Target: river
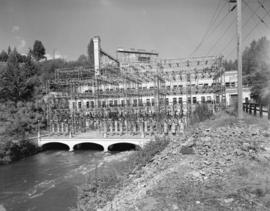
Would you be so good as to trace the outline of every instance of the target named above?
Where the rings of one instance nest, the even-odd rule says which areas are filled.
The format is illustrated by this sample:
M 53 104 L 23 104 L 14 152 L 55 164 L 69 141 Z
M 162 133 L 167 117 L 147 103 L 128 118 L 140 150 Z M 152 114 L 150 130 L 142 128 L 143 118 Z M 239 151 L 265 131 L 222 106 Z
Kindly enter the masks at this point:
M 0 210 L 2 211 L 3 207 L 7 210 L 22 211 L 26 210 L 49 211 L 65 211 L 72 207 L 76 207 L 77 195 L 77 187 L 86 181 L 88 173 L 100 163 L 104 155 L 102 152 L 88 151 L 76 151 L 72 152 L 64 151 L 45 151 L 9 165 L 0 166 Z

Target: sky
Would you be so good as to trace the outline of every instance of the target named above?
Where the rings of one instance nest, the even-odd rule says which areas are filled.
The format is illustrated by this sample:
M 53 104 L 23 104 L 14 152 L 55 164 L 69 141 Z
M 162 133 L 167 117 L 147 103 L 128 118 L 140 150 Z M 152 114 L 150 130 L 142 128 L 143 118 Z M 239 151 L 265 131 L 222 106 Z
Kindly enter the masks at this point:
M 236 10 L 229 12 L 233 5 L 224 0 L 0 0 L 0 50 L 5 49 L 9 46 L 14 47 L 21 53 L 25 53 L 32 47 L 35 40 L 41 40 L 46 49 L 47 57 L 51 57 L 54 51 L 56 56 L 75 61 L 82 54 L 86 54 L 87 45 L 92 37 L 98 35 L 100 36 L 102 49 L 114 57 L 117 48 L 133 48 L 159 51 L 160 58 L 179 58 L 214 55 L 223 55 L 227 58 L 236 58 Z M 244 0 L 242 9 L 243 13 L 243 45 L 247 46 L 252 40 L 264 36 L 270 37 L 270 0 L 263 0 L 266 11 L 258 5 L 258 0 Z M 265 24 L 261 24 L 258 17 L 263 18 Z

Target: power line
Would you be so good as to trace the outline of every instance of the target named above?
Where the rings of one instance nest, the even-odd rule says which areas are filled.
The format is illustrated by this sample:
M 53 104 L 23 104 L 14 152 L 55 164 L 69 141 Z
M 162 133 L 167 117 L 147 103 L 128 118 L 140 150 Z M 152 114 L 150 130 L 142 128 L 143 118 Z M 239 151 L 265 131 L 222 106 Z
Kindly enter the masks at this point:
M 232 21 L 229 26 L 228 26 L 224 32 L 224 33 L 221 34 L 221 35 L 212 46 L 207 53 L 208 54 L 215 48 L 219 41 L 220 40 L 225 36 L 226 32 L 230 29 L 234 22 L 235 21 Z M 232 7 L 229 11 L 226 16 L 233 11 L 234 11 L 235 7 L 236 9 L 237 7 L 236 5 Z M 226 44 L 226 48 L 228 47 Z M 232 41 L 231 39 L 230 44 Z M 233 37 L 232 39 L 234 39 Z
M 269 16 L 270 18 L 270 11 L 268 11 L 265 7 L 263 3 L 263 1 L 258 0 L 258 4 L 264 9 Z
M 246 36 L 245 35 L 244 41 L 244 43 L 247 39 L 252 33 L 259 25 L 260 23 L 261 25 L 261 22 L 257 22 L 257 23 L 249 32 Z M 230 51 L 231 52 L 227 54 L 231 54 L 233 51 L 234 50 L 236 49 L 234 48 Z M 265 15 L 263 18 L 264 18 L 267 16 Z
M 233 26 L 234 20 L 227 26 L 227 27 L 221 35 L 216 41 L 212 47 L 211 47 L 207 53 L 208 56 L 211 51 L 212 53 L 212 51 L 216 46 L 220 40 L 224 37 L 227 31 L 229 31 L 229 29 Z
M 209 23 L 208 27 L 203 36 L 201 40 L 194 50 L 192 52 L 190 55 L 190 57 L 196 53 L 202 45 L 205 40 L 207 37 L 207 36 L 210 32 L 212 27 L 216 22 L 221 11 L 222 8 L 223 10 L 223 7 L 219 8 L 221 4 L 222 1 L 220 0 L 218 3 L 214 13 L 213 14 L 213 15 Z
M 235 38 L 234 34 L 229 41 L 220 52 L 222 53 L 223 52 L 227 49 Z M 255 13 L 252 13 L 245 22 L 243 26 L 243 28 L 245 28 L 249 22 L 255 15 Z M 256 9 L 256 14 L 260 8 L 260 4 Z M 232 51 L 235 49 L 233 48 L 231 52 L 229 54 L 233 52 Z M 245 39 L 246 41 L 246 38 Z
M 232 25 L 233 27 L 234 19 L 226 29 L 216 41 L 212 47 L 211 47 L 207 53 L 208 54 L 215 48 L 219 41 L 220 40 L 224 37 L 226 33 L 231 27 Z M 234 35 L 229 42 L 225 47 L 225 50 L 233 40 L 234 39 Z M 236 8 L 236 4 L 235 6 L 231 8 L 230 12 L 231 12 Z M 250 19 L 244 24 L 245 26 Z M 223 48 L 222 52 L 224 50 Z
M 256 13 L 257 12 L 253 10 L 245 0 L 243 0 L 243 1 L 250 10 L 252 12 L 253 12 L 260 21 L 262 23 L 268 28 L 270 29 L 269 25 L 264 21 L 264 18 L 262 18 Z M 260 4 L 260 7 L 266 8 L 261 4 L 259 2 L 258 0 L 259 5 Z

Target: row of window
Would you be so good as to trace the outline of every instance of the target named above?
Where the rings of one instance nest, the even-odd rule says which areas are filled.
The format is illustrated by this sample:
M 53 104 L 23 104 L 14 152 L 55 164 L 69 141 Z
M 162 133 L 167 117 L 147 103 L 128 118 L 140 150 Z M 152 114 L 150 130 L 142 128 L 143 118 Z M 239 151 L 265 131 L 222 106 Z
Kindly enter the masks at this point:
M 129 106 L 133 105 L 135 107 L 139 106 L 143 106 L 143 102 L 142 99 L 133 99 L 133 101 L 129 100 L 121 100 L 119 105 L 118 103 L 118 100 L 111 100 L 108 102 L 108 106 L 113 107 L 121 106 L 124 107 L 125 105 Z M 178 98 L 173 98 L 173 102 L 172 100 L 173 105 L 180 104 L 184 103 L 183 102 L 182 96 Z M 146 99 L 146 106 L 155 106 L 155 99 L 153 98 L 151 99 Z M 201 96 L 201 102 L 203 103 L 207 102 L 211 102 L 212 99 L 211 96 L 204 97 L 206 96 Z M 95 102 L 93 101 L 87 101 L 86 104 L 86 108 L 94 108 L 95 106 Z M 106 107 L 107 105 L 106 101 L 97 101 L 98 105 L 98 107 Z M 198 102 L 198 98 L 196 97 L 192 97 L 192 103 L 195 104 Z M 78 108 L 81 109 L 82 107 L 82 101 L 78 102 Z M 168 105 L 169 105 L 169 98 L 166 98 L 165 100 L 165 104 Z M 191 103 L 191 97 L 188 97 L 188 103 Z M 73 108 L 76 108 L 76 102 L 73 102 Z M 163 103 L 163 99 L 161 97 L 160 101 L 161 105 Z
M 236 83 L 235 82 L 231 82 L 230 84 L 230 82 L 226 82 L 225 85 L 227 87 L 236 87 Z
M 167 88 L 167 90 L 174 89 L 179 89 L 177 88 L 181 89 L 185 86 L 181 85 L 167 86 L 166 86 L 162 85 L 164 86 L 161 86 L 161 88 Z M 196 87 L 194 86 L 201 87 L 205 87 L 212 86 L 210 85 L 206 83 L 207 84 L 198 84 L 200 85 L 192 84 L 187 84 L 186 88 L 187 87 L 191 87 L 189 86 Z M 107 92 L 111 91 L 112 92 L 116 90 L 117 91 L 122 90 L 123 92 L 124 88 L 116 88 L 115 90 L 113 89 L 106 89 Z M 149 88 L 145 87 L 140 87 L 137 89 L 142 90 L 146 90 Z M 92 90 L 86 90 L 85 93 L 92 93 Z M 127 88 L 127 90 L 136 90 L 136 88 Z M 103 92 L 103 90 L 101 89 L 97 90 L 100 92 Z M 154 87 L 149 87 L 150 90 L 154 89 Z M 227 87 L 227 82 L 226 85 Z M 211 84 L 214 85 L 216 84 Z

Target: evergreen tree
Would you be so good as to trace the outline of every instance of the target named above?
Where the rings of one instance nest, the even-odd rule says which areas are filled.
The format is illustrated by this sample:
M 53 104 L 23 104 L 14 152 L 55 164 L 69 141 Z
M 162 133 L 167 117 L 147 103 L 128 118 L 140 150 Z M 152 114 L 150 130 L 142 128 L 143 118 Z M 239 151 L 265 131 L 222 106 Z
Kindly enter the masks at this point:
M 251 94 L 252 98 L 256 100 L 259 103 L 267 104 L 270 103 L 270 88 L 269 84 L 270 78 L 270 41 L 265 38 L 267 37 L 262 37 L 261 39 L 252 42 L 249 47 L 246 48 L 243 53 L 243 79 L 244 83 L 247 83 L 252 86 L 251 90 Z
M 46 52 L 45 48 L 42 43 L 41 41 L 37 40 L 34 43 L 32 53 L 34 58 L 38 61 L 44 58 L 46 58 L 45 56 Z
M 8 55 L 10 55 L 11 51 L 11 47 L 9 45 L 7 51 Z
M 8 55 L 6 51 L 5 50 L 2 50 L 1 54 L 0 52 L 0 62 L 6 62 L 8 58 Z
M 16 104 L 20 101 L 27 101 L 33 99 L 35 93 L 36 87 L 38 87 L 39 82 L 36 75 L 37 69 L 30 59 L 24 65 L 19 65 L 18 56 L 16 49 L 14 49 L 11 53 L 7 61 L 7 66 L 0 74 L 0 99 L 3 103 L 3 101 L 10 101 Z

